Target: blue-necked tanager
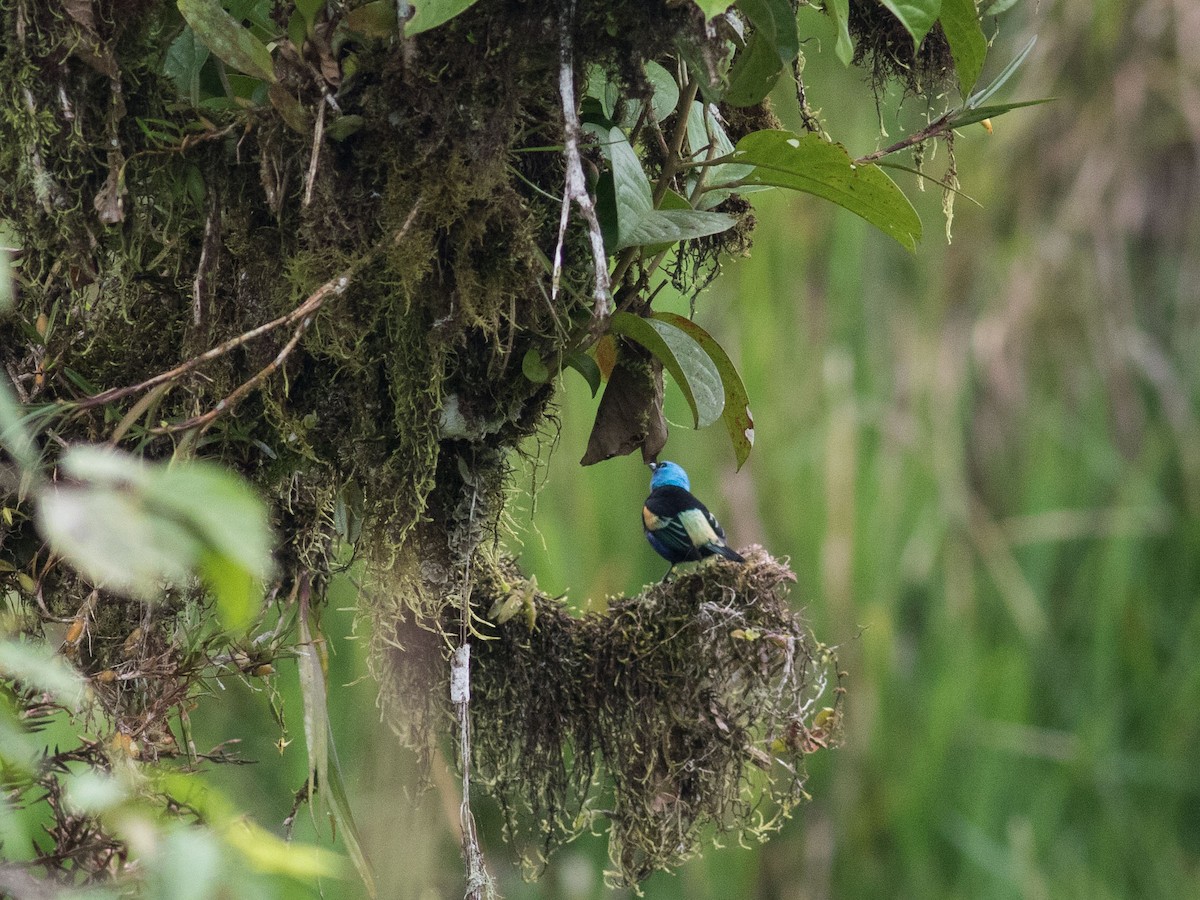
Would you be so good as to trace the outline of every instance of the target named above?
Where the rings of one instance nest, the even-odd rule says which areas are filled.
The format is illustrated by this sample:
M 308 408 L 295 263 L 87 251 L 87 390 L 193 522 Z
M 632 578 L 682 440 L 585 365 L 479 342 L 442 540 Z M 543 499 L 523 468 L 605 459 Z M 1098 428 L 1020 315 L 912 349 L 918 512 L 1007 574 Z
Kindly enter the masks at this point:
M 727 546 L 724 532 L 717 520 L 701 502 L 691 494 L 689 478 L 683 468 L 672 462 L 649 463 L 652 473 L 651 492 L 644 504 L 642 512 L 645 535 L 654 550 L 672 564 L 667 574 L 680 562 L 696 561 L 709 556 L 718 555 L 733 562 L 744 563 L 744 558 Z

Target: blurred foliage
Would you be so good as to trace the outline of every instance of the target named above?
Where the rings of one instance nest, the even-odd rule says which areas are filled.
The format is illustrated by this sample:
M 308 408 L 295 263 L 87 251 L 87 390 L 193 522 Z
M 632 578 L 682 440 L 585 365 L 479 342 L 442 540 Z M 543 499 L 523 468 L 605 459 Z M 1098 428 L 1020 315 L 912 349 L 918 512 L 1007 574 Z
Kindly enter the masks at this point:
M 1058 96 L 1058 103 L 1004 118 L 990 138 L 980 125 L 963 130 L 956 152 L 983 211 L 959 211 L 953 244 L 911 258 L 844 212 L 774 199 L 759 204 L 753 257 L 729 267 L 710 292 L 701 320 L 736 360 L 757 413 L 757 456 L 735 475 L 718 433 L 676 431 L 668 453 L 685 464 L 737 547 L 757 541 L 791 558 L 814 630 L 836 643 L 850 677 L 844 750 L 813 758 L 810 805 L 765 848 L 724 850 L 644 883 L 648 898 L 1186 896 L 1200 874 L 1197 746 L 1200 741 L 1200 553 L 1200 310 L 1197 296 L 1200 105 L 1192 92 L 1200 67 L 1188 43 L 1195 16 L 1179 1 L 1054 2 L 1028 11 L 1041 43 L 1017 81 L 1020 96 Z M 433 792 L 414 798 L 412 764 L 378 721 L 350 611 L 354 586 L 345 574 L 335 579 L 322 627 L 330 649 L 328 714 L 365 847 L 390 897 L 450 896 L 459 890 L 456 784 L 434 761 Z M 584 383 L 565 380 L 556 454 L 532 465 L 523 482 L 538 491 L 513 517 L 524 563 L 545 590 L 592 610 L 662 573 L 635 524 L 648 473 L 634 459 L 578 468 L 595 408 Z M 286 660 L 269 692 L 235 677 L 216 682 L 195 713 L 195 739 L 206 747 L 234 737 L 255 765 L 210 770 L 207 780 L 267 824 L 285 819 L 311 765 L 288 727 L 305 717 L 298 676 Z M 498 810 L 479 813 L 506 897 L 613 897 L 601 884 L 605 846 L 585 836 L 557 856 L 539 884 L 525 885 L 505 862 Z M 813 24 L 825 54 L 807 53 L 813 107 L 860 111 L 858 135 L 842 135 L 856 153 L 881 143 L 875 105 L 856 74 L 835 74 L 836 23 Z M 212 849 L 188 847 L 173 855 L 176 887 L 194 875 Z M 329 836 L 325 820 L 299 815 L 297 837 Z M 324 897 L 362 896 L 359 883 L 325 881 Z M 1016 52 L 1019 25 L 1010 21 L 997 40 Z M 677 396 L 667 414 L 684 423 L 689 407 Z M 317 894 L 296 884 L 277 896 Z M 936 215 L 936 195 L 920 212 Z

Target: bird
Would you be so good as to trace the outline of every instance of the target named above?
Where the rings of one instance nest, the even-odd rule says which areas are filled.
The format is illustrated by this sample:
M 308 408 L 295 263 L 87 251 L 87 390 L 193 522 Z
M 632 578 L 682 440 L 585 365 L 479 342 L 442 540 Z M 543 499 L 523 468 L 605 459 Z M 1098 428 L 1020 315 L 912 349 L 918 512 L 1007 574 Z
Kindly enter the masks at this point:
M 649 463 L 652 472 L 650 493 L 643 506 L 642 513 L 645 536 L 654 550 L 671 564 L 663 580 L 670 574 L 676 564 L 687 561 L 697 561 L 709 556 L 718 555 L 733 562 L 744 563 L 745 559 L 727 545 L 724 531 L 716 519 L 698 499 L 690 493 L 690 481 L 684 469 L 673 461 Z

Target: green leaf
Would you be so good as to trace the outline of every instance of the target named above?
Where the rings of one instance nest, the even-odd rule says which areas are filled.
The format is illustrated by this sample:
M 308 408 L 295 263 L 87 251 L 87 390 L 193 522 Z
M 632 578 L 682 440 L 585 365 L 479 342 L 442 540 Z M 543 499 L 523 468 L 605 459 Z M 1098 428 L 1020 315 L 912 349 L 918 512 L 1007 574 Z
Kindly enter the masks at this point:
M 236 70 L 271 83 L 276 81 L 271 55 L 266 46 L 247 29 L 222 8 L 218 0 L 177 0 L 178 7 L 185 20 L 202 42 L 221 60 Z
M 210 52 L 191 27 L 185 27 L 169 48 L 164 61 L 164 72 L 174 83 L 180 95 L 190 101 L 193 106 L 198 106 L 201 100 L 200 89 L 200 79 L 201 69 L 210 56 Z
M 679 101 L 679 88 L 673 75 L 664 67 L 658 63 L 651 60 L 646 62 L 644 66 L 644 72 L 653 90 L 651 104 L 656 121 L 660 122 L 673 112 Z
M 724 101 L 736 107 L 746 107 L 758 104 L 771 92 L 783 71 L 783 66 L 769 37 L 756 30 L 751 36 L 746 45 L 737 55 L 729 75 L 730 85 L 724 96 Z
M 987 52 L 988 45 L 977 14 L 974 0 L 943 0 L 939 20 L 950 47 L 961 91 L 963 97 L 968 97 L 981 72 Z
M 365 123 L 364 116 L 353 114 L 339 116 L 327 125 L 325 131 L 330 138 L 339 142 L 344 140 L 361 129 Z
M 331 731 L 329 735 L 329 744 L 332 764 L 328 770 L 328 778 L 324 795 L 330 800 L 329 804 L 339 833 L 363 884 L 369 900 L 375 900 L 378 894 L 374 873 L 362 847 L 361 836 L 354 819 L 346 790 Z
M 921 236 L 921 222 L 908 199 L 889 177 L 875 165 L 856 165 L 841 145 L 826 142 L 814 134 L 797 135 L 787 131 L 764 130 L 749 134 L 738 142 L 732 161 L 757 167 L 739 183 L 755 185 L 771 185 L 812 194 L 834 202 L 878 227 L 908 249 L 913 251 Z
M 852 62 L 854 54 L 854 44 L 848 30 L 849 10 L 849 0 L 827 0 L 826 9 L 833 17 L 837 30 L 837 39 L 835 47 L 835 53 L 838 58 L 845 66 L 849 66 Z
M 308 31 L 311 35 L 317 14 L 325 8 L 325 0 L 295 0 L 295 5 L 298 12 L 302 15 Z
M 537 384 L 544 384 L 550 380 L 550 372 L 537 351 L 531 348 L 525 354 L 522 360 L 522 372 L 528 380 Z
M 564 361 L 566 365 L 576 370 L 585 380 L 590 388 L 592 397 L 595 397 L 601 385 L 601 373 L 597 362 L 588 354 L 578 351 L 572 351 L 565 356 Z
M 698 344 L 685 333 L 667 322 L 644 318 L 625 312 L 618 312 L 610 319 L 610 330 L 633 340 L 640 344 L 656 357 L 672 375 L 692 410 L 694 423 L 697 428 L 711 424 L 720 417 L 724 403 L 724 396 L 720 376 L 713 362 Z
M 955 129 L 987 119 L 997 117 L 1012 110 L 1052 102 L 1056 98 L 1043 98 L 1039 99 L 971 108 L 965 108 L 952 115 L 950 122 Z
M 705 19 L 707 21 L 727 11 L 734 4 L 729 0 L 693 0 L 696 6 L 704 13 Z
M 318 645 L 314 640 L 314 632 L 309 623 L 310 613 L 307 598 L 301 598 L 298 619 L 299 641 L 296 651 L 303 705 L 303 719 L 308 759 L 308 800 L 312 802 L 315 785 L 326 785 L 329 765 L 329 737 L 330 731 L 325 676 Z
M 752 449 L 755 433 L 748 395 L 741 377 L 736 367 L 722 346 L 704 329 L 691 320 L 677 314 L 668 312 L 657 312 L 653 314 L 654 319 L 673 325 L 691 337 L 708 355 L 717 369 L 723 386 L 724 402 L 721 417 L 729 435 L 734 451 L 738 469 L 745 463 Z
M 987 5 L 979 11 L 981 16 L 996 16 L 1015 6 L 1018 0 L 993 0 L 995 1 Z
M 146 485 L 145 500 L 155 510 L 183 521 L 212 549 L 260 578 L 268 574 L 273 542 L 266 505 L 241 478 L 218 464 L 206 461 L 193 461 L 169 466 L 155 466 Z
M 397 9 L 395 0 L 373 0 L 346 13 L 345 24 L 350 30 L 369 38 L 383 40 L 389 38 L 397 33 L 398 22 L 396 13 Z
M 412 4 L 415 8 L 415 14 L 405 25 L 405 36 L 411 36 L 436 27 L 455 17 L 474 4 L 478 0 L 422 0 L 418 0 Z
M 721 232 L 731 227 L 737 220 L 725 214 L 693 210 L 654 210 L 651 187 L 639 160 L 622 131 L 614 127 L 608 132 L 608 143 L 605 149 L 612 166 L 617 222 L 617 238 L 612 249 L 619 250 L 627 247 L 670 243 Z
M 941 8 L 941 0 L 908 0 L 902 3 L 895 0 L 879 0 L 892 13 L 912 36 L 915 48 L 919 48 L 922 41 L 937 19 Z
M 799 50 L 799 41 L 796 14 L 789 0 L 738 0 L 738 7 L 750 21 L 754 27 L 756 35 L 761 35 L 777 55 L 781 65 L 788 65 L 797 57 Z
M 161 591 L 161 582 L 185 583 L 192 565 L 200 555 L 202 544 L 179 523 L 155 515 L 144 508 L 135 492 L 103 484 L 59 485 L 42 492 L 38 505 L 38 525 L 53 549 L 93 583 L 121 594 L 147 600 L 155 599 Z
M 3 372 L 0 376 L 0 447 L 6 449 L 21 468 L 29 473 L 37 468 L 37 452 L 36 447 L 23 421 L 22 409 L 12 388 L 7 374 Z
M 1018 54 L 1001 72 L 998 76 L 984 88 L 967 99 L 965 106 L 972 109 L 980 106 L 985 103 L 1001 89 L 1017 70 L 1032 51 L 1037 39 L 1035 34 Z
M 216 611 L 222 627 L 226 631 L 241 632 L 253 623 L 259 610 L 261 598 L 261 587 L 251 571 L 239 565 L 231 558 L 206 549 L 201 552 L 198 569 L 203 579 L 216 597 Z
M 242 628 L 257 614 L 262 583 L 269 571 L 272 541 L 265 504 L 238 477 L 213 463 L 199 462 L 150 466 L 125 453 L 78 445 L 63 457 L 62 468 L 75 482 L 60 483 L 40 493 L 37 523 L 54 548 L 94 583 L 131 596 L 153 600 L 161 591 L 162 583 L 184 584 L 193 571 L 203 576 L 216 598 L 218 613 L 225 628 Z
M 74 711 L 79 709 L 85 695 L 85 685 L 79 673 L 62 657 L 45 644 L 34 645 L 12 637 L 0 640 L 0 672 L 6 678 L 18 681 L 30 688 L 51 694 L 63 705 Z

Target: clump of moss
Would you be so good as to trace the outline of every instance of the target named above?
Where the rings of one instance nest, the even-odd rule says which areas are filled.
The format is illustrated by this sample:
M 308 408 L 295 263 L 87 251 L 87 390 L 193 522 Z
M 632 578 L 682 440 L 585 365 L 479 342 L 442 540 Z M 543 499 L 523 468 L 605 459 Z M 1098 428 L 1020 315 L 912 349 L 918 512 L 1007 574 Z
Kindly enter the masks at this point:
M 939 23 L 935 25 L 916 48 L 912 36 L 888 8 L 877 0 L 850 0 L 848 28 L 855 45 L 854 64 L 868 70 L 877 93 L 881 93 L 889 82 L 900 82 L 910 94 L 933 98 L 953 84 L 954 74 L 953 60 L 949 45 Z
M 500 562 L 474 586 L 472 605 L 485 611 L 516 595 L 526 609 L 496 628 L 495 639 L 476 642 L 471 705 L 476 777 L 485 780 L 503 810 L 508 836 L 533 874 L 554 848 L 608 819 L 613 881 L 634 886 L 655 870 L 673 867 L 697 852 L 704 828 L 756 839 L 775 829 L 804 798 L 806 755 L 835 741 L 840 707 L 835 656 L 815 639 L 786 601 L 793 573 L 758 547 L 751 547 L 746 565 L 710 564 L 633 597 L 611 601 L 607 613 L 576 618 L 519 576 L 510 563 Z M 820 713 L 818 704 L 824 695 L 831 709 Z

